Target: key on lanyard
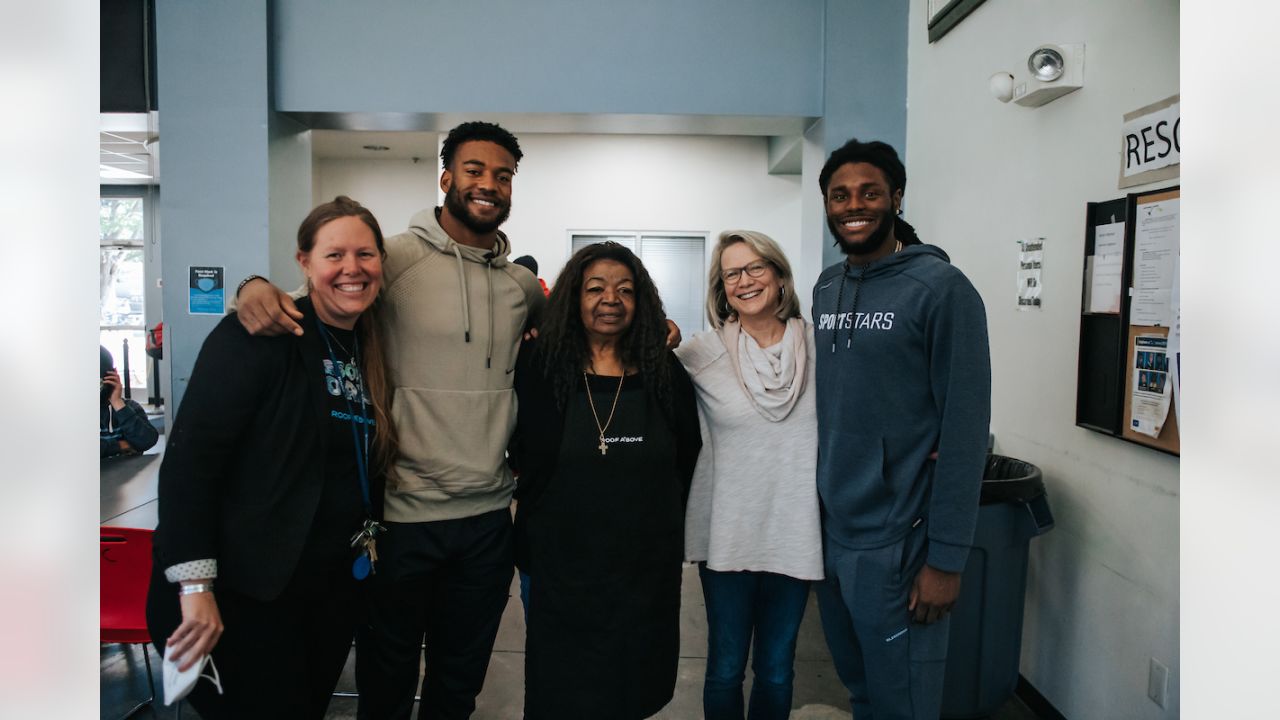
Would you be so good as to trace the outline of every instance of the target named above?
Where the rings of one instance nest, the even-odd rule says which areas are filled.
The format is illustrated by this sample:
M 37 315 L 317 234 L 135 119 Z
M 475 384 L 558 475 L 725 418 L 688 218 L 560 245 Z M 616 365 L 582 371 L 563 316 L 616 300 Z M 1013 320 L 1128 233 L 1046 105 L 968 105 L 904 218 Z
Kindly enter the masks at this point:
M 354 579 L 362 580 L 372 573 L 376 573 L 375 565 L 377 561 L 376 540 L 377 534 L 385 530 L 384 526 L 371 519 L 367 519 L 361 530 L 352 537 L 351 544 L 352 548 L 359 548 L 359 553 L 353 562 L 352 571 Z

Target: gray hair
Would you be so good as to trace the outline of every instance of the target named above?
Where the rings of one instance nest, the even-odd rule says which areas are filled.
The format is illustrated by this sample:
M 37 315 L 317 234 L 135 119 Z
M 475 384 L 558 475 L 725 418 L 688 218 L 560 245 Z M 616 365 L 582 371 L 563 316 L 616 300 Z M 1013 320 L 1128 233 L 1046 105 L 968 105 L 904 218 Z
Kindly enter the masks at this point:
M 771 265 L 778 278 L 781 288 L 779 305 L 775 314 L 782 321 L 801 316 L 799 301 L 795 292 L 792 271 L 786 256 L 776 242 L 764 233 L 747 230 L 728 230 L 721 233 L 712 254 L 711 265 L 708 281 L 708 294 L 706 304 L 707 317 L 712 327 L 718 329 L 735 313 L 728 303 L 727 296 L 721 275 L 722 269 L 721 256 L 726 248 L 739 242 L 744 243 Z

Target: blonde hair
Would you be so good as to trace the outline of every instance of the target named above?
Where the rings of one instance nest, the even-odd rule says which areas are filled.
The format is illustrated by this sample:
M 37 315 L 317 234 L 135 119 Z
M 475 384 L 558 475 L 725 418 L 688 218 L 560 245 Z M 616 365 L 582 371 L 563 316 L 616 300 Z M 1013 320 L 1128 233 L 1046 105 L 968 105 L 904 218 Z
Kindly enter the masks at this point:
M 747 230 L 728 230 L 721 233 L 712 254 L 711 265 L 708 280 L 708 294 L 706 304 L 707 317 L 712 327 L 717 329 L 723 326 L 724 322 L 735 314 L 729 303 L 721 274 L 723 269 L 721 259 L 724 250 L 736 243 L 744 243 L 769 264 L 777 276 L 781 289 L 778 308 L 775 314 L 782 321 L 801 316 L 799 301 L 795 292 L 791 267 L 784 253 L 774 240 L 763 233 Z

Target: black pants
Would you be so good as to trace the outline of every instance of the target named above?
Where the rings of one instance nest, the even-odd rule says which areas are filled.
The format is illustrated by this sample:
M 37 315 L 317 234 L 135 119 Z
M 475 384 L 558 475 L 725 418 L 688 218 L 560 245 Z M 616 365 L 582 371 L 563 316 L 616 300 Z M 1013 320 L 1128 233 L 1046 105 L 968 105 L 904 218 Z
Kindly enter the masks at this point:
M 372 582 L 367 621 L 358 627 L 356 676 L 360 697 L 358 715 L 362 720 L 408 720 L 419 675 L 419 653 L 425 636 L 425 672 L 421 687 L 420 720 L 458 720 L 470 717 L 482 686 L 513 576 L 513 537 L 510 511 L 502 509 L 474 517 L 422 523 L 385 523 L 387 531 L 378 537 L 379 563 Z
M 323 719 L 337 681 L 348 658 L 359 609 L 359 589 L 346 562 L 322 568 L 302 566 L 281 595 L 272 601 L 258 601 L 221 586 L 214 592 L 225 631 L 211 654 L 225 692 L 220 696 L 210 680 L 201 679 L 187 699 L 205 720 L 271 718 Z M 182 620 L 176 585 L 165 582 L 162 569 L 156 568 L 148 600 L 148 622 L 157 651 L 163 656 L 166 639 Z

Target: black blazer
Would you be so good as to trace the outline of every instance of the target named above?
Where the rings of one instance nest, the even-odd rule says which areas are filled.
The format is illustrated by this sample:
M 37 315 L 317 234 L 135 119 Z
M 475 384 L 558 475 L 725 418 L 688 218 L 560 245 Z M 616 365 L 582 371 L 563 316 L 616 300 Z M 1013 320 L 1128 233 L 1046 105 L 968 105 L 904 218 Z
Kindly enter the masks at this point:
M 298 563 L 322 493 L 328 433 L 324 430 L 328 409 L 322 362 L 326 354 L 310 300 L 299 300 L 304 336 L 252 337 L 241 326 L 234 312 L 223 319 L 205 339 L 167 444 L 159 476 L 159 523 L 155 536 L 155 561 L 160 569 L 195 559 L 217 558 L 218 584 L 262 601 L 272 600 L 282 592 Z M 383 480 L 375 475 L 370 478 L 375 517 L 381 514 Z

